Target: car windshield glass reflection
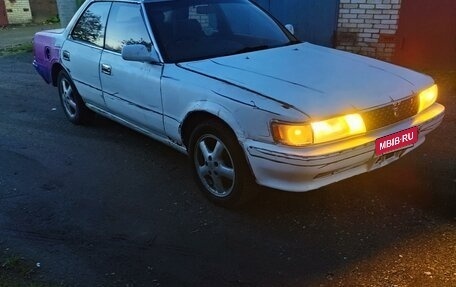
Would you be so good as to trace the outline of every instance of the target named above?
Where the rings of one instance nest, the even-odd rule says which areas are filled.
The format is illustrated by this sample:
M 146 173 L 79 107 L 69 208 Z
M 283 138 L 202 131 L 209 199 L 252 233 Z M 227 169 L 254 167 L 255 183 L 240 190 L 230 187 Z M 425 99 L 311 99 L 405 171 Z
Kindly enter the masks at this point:
M 125 45 L 140 44 L 146 46 L 149 51 L 151 51 L 152 43 L 148 34 L 146 26 L 145 26 L 141 12 L 140 5 L 120 2 L 112 5 L 106 32 L 106 41 L 105 48 L 112 51 L 120 53 L 122 49 Z
M 165 59 L 169 62 L 177 62 L 188 61 L 248 52 L 277 47 L 295 43 L 296 39 L 259 8 L 247 1 L 239 0 L 190 0 L 186 1 L 165 1 L 146 4 L 146 10 L 160 49 Z

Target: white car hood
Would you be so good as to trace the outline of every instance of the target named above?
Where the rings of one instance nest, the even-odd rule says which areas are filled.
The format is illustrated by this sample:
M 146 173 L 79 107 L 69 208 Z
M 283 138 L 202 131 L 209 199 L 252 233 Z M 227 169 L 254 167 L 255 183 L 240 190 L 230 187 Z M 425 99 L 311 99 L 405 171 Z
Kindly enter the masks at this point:
M 303 43 L 284 47 L 179 64 L 185 68 L 241 87 L 292 106 L 313 118 L 319 118 L 367 109 L 405 98 L 433 84 L 432 78 L 401 67 L 369 58 L 307 43 Z

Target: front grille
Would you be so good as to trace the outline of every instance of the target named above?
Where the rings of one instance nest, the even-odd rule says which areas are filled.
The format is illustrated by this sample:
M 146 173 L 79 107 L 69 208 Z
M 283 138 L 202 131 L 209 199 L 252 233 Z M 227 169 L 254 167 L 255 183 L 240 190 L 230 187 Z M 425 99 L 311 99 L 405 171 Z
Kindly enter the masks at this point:
M 418 97 L 415 96 L 408 99 L 398 102 L 393 103 L 387 106 L 366 112 L 362 114 L 366 127 L 367 131 L 373 130 L 387 126 L 403 120 L 413 116 L 417 114 L 419 109 L 419 102 Z

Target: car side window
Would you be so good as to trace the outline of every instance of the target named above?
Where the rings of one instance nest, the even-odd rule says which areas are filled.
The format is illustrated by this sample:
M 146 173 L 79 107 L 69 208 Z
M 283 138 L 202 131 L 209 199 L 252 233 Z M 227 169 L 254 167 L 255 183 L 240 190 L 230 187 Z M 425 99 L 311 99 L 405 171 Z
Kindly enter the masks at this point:
M 113 4 L 110 14 L 107 27 L 106 36 L 105 49 L 115 52 L 121 52 L 123 46 L 130 44 L 144 44 L 150 52 L 152 46 L 152 42 L 144 22 L 140 5 L 128 3 L 117 2 Z
M 71 34 L 72 39 L 96 45 L 96 46 L 103 47 L 104 42 L 104 38 L 106 23 L 111 5 L 111 2 L 96 2 L 91 4 L 80 17 Z

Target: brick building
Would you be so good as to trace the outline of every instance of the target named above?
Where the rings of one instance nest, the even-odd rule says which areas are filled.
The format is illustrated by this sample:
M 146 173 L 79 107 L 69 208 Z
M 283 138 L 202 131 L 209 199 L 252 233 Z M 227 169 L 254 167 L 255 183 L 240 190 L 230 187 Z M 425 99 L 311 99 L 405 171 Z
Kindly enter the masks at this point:
M 13 24 L 21 24 L 28 23 L 32 22 L 32 17 L 30 4 L 29 0 L 0 0 L 0 25 Z
M 398 22 L 401 5 L 401 0 L 340 0 L 340 4 L 338 26 L 336 48 L 389 61 L 392 59 L 397 44 L 396 35 L 398 28 Z
M 409 67 L 420 68 L 447 67 L 456 70 L 456 0 L 451 0 L 340 0 L 337 30 L 335 44 L 336 48 L 392 62 Z
M 40 23 L 45 21 L 53 17 L 57 16 L 58 12 L 57 11 L 56 0 L 0 0 L 0 26 L 5 26 L 11 24 L 26 24 L 32 22 Z

